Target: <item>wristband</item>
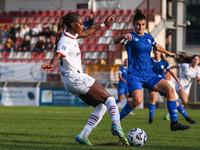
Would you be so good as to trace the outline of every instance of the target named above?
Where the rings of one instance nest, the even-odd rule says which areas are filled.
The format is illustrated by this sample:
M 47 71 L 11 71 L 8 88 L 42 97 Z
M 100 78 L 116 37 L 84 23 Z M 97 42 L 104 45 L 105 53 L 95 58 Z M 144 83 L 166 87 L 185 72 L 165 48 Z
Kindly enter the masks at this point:
M 102 28 L 105 27 L 105 23 L 101 23 L 100 25 Z

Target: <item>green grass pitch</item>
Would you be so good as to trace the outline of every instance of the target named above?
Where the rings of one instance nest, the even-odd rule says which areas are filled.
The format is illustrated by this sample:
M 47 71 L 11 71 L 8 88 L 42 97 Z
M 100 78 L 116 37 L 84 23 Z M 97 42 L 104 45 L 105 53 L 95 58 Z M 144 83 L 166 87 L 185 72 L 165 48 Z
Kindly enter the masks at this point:
M 191 129 L 184 131 L 180 131 L 172 132 L 170 129 L 170 121 L 163 120 L 162 117 L 168 111 L 165 109 L 156 109 L 154 117 L 154 123 L 150 125 L 148 123 L 148 109 L 137 109 L 132 112 L 136 115 L 129 115 L 121 121 L 123 129 L 126 134 L 133 128 L 138 127 L 144 130 L 147 135 L 147 143 L 142 147 L 124 147 L 121 145 L 117 144 L 119 138 L 112 135 L 110 130 L 111 126 L 111 120 L 109 115 L 105 114 L 101 122 L 92 132 L 89 137 L 90 140 L 95 146 L 85 146 L 75 142 L 76 135 L 78 135 L 85 125 L 90 114 L 94 109 L 90 107 L 8 107 L 0 106 L 0 149 L 3 150 L 42 150 L 63 150 L 67 149 L 72 150 L 126 150 L 134 149 L 153 150 L 200 150 L 200 110 L 187 109 L 188 116 L 192 117 L 197 123 L 191 126 Z M 179 121 L 185 124 L 190 124 L 178 113 Z

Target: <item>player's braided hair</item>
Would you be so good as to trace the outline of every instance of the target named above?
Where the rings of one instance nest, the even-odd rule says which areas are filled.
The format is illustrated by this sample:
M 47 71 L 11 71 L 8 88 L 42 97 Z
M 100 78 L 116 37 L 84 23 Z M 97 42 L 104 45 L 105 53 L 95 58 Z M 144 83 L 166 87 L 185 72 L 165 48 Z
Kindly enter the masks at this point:
M 198 55 L 188 56 L 182 53 L 177 55 L 178 56 L 176 60 L 177 63 L 191 63 L 193 58 L 197 56 L 200 57 Z
M 142 10 L 141 10 L 137 8 L 136 13 L 136 14 L 133 19 L 133 24 L 134 24 L 139 20 L 146 20 L 146 16 L 145 18 L 144 14 L 142 14 Z
M 57 45 L 61 37 L 62 33 L 64 29 L 64 25 L 66 25 L 69 30 L 71 28 L 71 24 L 72 22 L 76 22 L 81 16 L 80 14 L 74 12 L 70 12 L 64 16 L 61 17 L 58 24 L 58 30 L 56 35 L 56 39 L 55 46 L 53 50 L 53 53 L 55 53 L 57 49 Z

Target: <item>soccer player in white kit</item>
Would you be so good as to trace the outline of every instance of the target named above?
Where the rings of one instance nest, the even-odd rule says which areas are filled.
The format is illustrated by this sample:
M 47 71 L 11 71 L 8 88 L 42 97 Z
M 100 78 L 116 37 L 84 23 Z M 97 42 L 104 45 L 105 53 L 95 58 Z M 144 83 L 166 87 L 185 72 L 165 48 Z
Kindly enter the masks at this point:
M 119 139 L 122 144 L 128 146 L 129 144 L 127 139 L 124 133 L 121 128 L 120 118 L 119 111 L 114 98 L 104 89 L 102 85 L 93 78 L 84 73 L 83 73 L 81 65 L 81 52 L 78 45 L 77 38 L 83 38 L 87 37 L 97 31 L 113 22 L 113 15 L 109 16 L 103 23 L 86 30 L 82 32 L 83 28 L 84 28 L 83 23 L 83 19 L 79 14 L 74 12 L 70 12 L 61 18 L 58 25 L 58 31 L 56 37 L 55 47 L 53 51 L 54 55 L 50 63 L 46 63 L 41 66 L 41 70 L 52 70 L 59 60 L 60 71 L 61 69 L 61 75 L 64 85 L 65 89 L 71 93 L 77 96 L 87 104 L 93 106 L 95 109 L 91 114 L 84 128 L 78 136 L 76 136 L 75 140 L 80 143 L 86 145 L 92 145 L 88 138 L 88 137 L 91 132 L 98 124 L 101 120 L 106 111 L 106 109 L 112 120 L 112 124 L 111 129 L 113 135 L 118 135 Z M 64 24 L 68 28 L 64 30 Z
M 182 64 L 178 64 L 171 67 L 173 70 L 173 68 L 177 68 L 181 70 L 182 71 L 180 76 L 179 79 L 180 82 L 182 86 L 182 88 L 178 86 L 178 84 L 179 83 L 175 82 L 175 89 L 179 97 L 179 98 L 177 101 L 181 104 L 187 104 L 191 86 L 193 81 L 192 79 L 196 78 L 198 84 L 200 84 L 200 68 L 198 65 L 200 61 L 199 62 L 199 57 L 198 55 L 194 55 L 191 57 L 189 57 L 183 54 L 180 54 L 178 58 L 177 57 L 176 61 Z M 190 118 L 186 118 L 186 120 L 193 124 L 197 123 L 196 122 Z M 167 113 L 166 115 L 168 115 Z M 190 120 L 187 120 L 188 119 Z

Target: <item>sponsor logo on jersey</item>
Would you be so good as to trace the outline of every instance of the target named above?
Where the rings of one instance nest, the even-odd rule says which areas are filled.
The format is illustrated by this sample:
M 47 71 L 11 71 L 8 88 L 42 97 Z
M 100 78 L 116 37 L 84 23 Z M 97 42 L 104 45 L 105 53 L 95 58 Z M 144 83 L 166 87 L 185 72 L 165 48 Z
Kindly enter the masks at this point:
M 137 38 L 135 38 L 135 41 L 139 41 L 139 39 Z
M 164 69 L 164 65 L 161 65 L 161 69 Z
M 81 54 L 81 52 L 79 52 L 75 54 L 77 55 L 77 56 Z
M 62 49 L 65 50 L 66 50 L 66 46 L 62 46 Z
M 151 40 L 149 39 L 148 40 L 148 41 L 151 45 Z

